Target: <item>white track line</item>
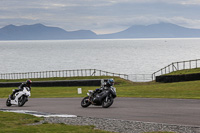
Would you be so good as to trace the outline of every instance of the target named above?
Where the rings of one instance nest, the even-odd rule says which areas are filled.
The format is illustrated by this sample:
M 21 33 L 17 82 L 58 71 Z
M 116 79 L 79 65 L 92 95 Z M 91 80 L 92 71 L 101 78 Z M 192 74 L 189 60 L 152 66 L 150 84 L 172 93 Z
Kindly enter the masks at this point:
M 78 117 L 75 115 L 61 114 L 55 114 L 40 112 L 35 111 L 23 110 L 6 110 L 2 109 L 2 111 L 0 108 L 0 111 L 7 112 L 11 112 L 20 113 L 33 115 L 37 117 L 63 117 L 67 118 L 67 117 L 69 118 L 74 117 Z

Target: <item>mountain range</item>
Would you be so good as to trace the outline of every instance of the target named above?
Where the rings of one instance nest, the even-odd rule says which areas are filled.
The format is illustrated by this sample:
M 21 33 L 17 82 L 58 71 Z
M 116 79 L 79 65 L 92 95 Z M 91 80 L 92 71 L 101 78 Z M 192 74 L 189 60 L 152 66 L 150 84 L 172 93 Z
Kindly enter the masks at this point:
M 106 34 L 98 35 L 92 31 L 88 30 L 67 31 L 63 29 L 56 27 L 52 27 L 46 26 L 42 24 L 26 25 L 18 26 L 12 25 L 8 25 L 0 29 L 0 40 L 57 40 L 78 39 L 112 39 L 133 38 L 191 38 L 200 37 L 200 29 L 194 29 L 182 27 L 174 24 L 168 23 L 161 23 L 157 24 L 154 24 L 146 26 L 142 25 L 136 25 L 132 26 L 129 28 L 120 32 L 110 34 Z

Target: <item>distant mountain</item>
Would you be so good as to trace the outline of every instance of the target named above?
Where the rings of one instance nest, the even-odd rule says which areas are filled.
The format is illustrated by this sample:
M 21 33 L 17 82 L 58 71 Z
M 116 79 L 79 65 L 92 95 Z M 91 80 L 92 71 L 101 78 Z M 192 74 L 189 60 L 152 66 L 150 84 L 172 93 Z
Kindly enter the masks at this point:
M 10 25 L 4 27 L 0 29 L 0 40 L 50 40 L 69 39 L 88 39 L 96 38 L 97 35 L 93 32 L 88 30 L 82 30 L 69 32 L 64 30 L 60 28 L 54 27 L 48 27 L 44 25 L 40 24 L 36 24 L 32 25 L 24 25 L 20 26 Z
M 100 38 L 136 38 L 185 38 L 196 37 L 200 37 L 200 29 L 195 29 L 185 28 L 174 24 L 168 23 L 160 23 L 158 24 L 154 24 L 146 26 L 140 25 L 136 25 L 129 28 L 123 31 L 117 33 L 109 34 L 105 34 L 100 36 Z
M 59 40 L 64 39 L 62 40 L 69 39 L 107 39 L 128 38 L 187 38 L 200 37 L 200 29 L 194 29 L 182 27 L 174 24 L 168 23 L 160 23 L 158 24 L 154 24 L 146 26 L 142 25 L 135 25 L 123 31 L 111 34 L 97 35 L 93 32 L 89 30 L 67 31 L 57 27 L 49 27 L 41 24 L 27 25 L 18 26 L 12 25 L 8 25 L 0 29 L 0 40 Z

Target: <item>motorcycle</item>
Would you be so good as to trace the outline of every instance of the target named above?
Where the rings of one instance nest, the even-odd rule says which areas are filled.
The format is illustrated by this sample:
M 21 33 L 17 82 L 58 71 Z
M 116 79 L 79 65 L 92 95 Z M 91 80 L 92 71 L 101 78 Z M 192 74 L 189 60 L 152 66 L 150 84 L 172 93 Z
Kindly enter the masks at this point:
M 102 106 L 103 108 L 107 108 L 111 106 L 113 104 L 114 100 L 114 99 L 116 96 L 116 88 L 115 88 L 111 86 L 111 87 L 107 89 L 103 89 L 102 91 L 98 92 L 99 91 L 95 92 L 93 90 L 89 90 L 89 93 L 87 93 L 88 96 L 83 98 L 81 102 L 81 106 L 84 108 L 85 108 L 91 105 L 91 104 L 97 106 Z
M 14 100 L 13 98 L 12 100 L 10 95 L 6 102 L 6 104 L 8 107 L 12 105 L 18 105 L 20 107 L 24 105 L 28 100 L 28 96 L 29 98 L 31 96 L 30 89 L 29 87 L 24 87 L 23 90 L 18 92 L 14 94 Z

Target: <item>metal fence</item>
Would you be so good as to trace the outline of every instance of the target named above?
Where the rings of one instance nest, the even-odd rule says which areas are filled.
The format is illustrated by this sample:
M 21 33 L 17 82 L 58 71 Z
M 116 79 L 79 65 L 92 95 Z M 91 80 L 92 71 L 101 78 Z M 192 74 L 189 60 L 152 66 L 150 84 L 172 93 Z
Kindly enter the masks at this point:
M 114 73 L 101 70 L 95 69 L 79 69 L 77 70 L 66 70 L 50 71 L 32 72 L 14 73 L 6 73 L 0 74 L 0 79 L 23 79 L 40 78 L 46 78 L 63 77 L 77 77 L 94 76 L 115 76 L 128 80 L 136 82 L 143 82 L 152 81 L 152 75 L 150 74 L 128 74 L 130 75 L 124 74 Z
M 71 70 L 67 70 L 49 71 L 33 72 L 15 73 L 6 73 L 0 74 L 0 79 L 23 79 L 40 78 L 44 78 L 63 77 L 74 77 L 97 76 L 117 76 L 122 78 L 128 80 L 136 82 L 146 82 L 155 80 L 155 77 L 161 75 L 165 74 L 179 70 L 189 69 L 196 68 L 200 67 L 200 59 L 195 59 L 197 60 L 190 60 L 186 61 L 174 62 L 163 68 L 157 71 L 152 74 L 124 74 L 114 73 L 96 69 L 85 69 Z
M 128 76 L 127 74 L 123 74 L 113 73 L 105 71 L 94 69 L 80 69 L 76 70 L 66 70 L 50 71 L 33 72 L 16 73 L 8 73 L 0 74 L 0 79 L 23 79 L 40 78 L 45 78 L 62 77 L 75 77 L 95 76 L 117 76 L 128 80 Z
M 129 74 L 128 76 L 128 80 L 136 82 L 147 82 L 152 81 L 152 74 Z
M 176 71 L 178 70 L 191 69 L 200 67 L 200 59 L 195 59 L 197 60 L 190 60 L 186 61 L 174 62 L 163 68 L 157 71 L 152 74 L 152 80 L 155 80 L 155 77 L 161 75 Z

